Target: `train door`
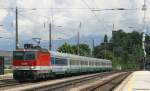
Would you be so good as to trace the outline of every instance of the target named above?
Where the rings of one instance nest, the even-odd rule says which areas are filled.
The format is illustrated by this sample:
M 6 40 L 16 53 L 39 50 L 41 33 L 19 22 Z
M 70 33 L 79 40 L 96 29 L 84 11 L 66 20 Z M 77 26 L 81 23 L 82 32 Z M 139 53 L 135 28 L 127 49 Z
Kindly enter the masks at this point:
M 4 57 L 1 57 L 0 55 L 0 75 L 4 75 Z

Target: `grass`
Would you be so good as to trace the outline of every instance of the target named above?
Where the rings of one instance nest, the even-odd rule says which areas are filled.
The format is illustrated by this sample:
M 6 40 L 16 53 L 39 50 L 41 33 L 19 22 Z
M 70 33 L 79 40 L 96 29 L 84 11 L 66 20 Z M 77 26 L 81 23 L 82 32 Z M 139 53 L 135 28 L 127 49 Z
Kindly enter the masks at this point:
M 12 73 L 12 69 L 5 69 L 4 72 L 4 74 Z

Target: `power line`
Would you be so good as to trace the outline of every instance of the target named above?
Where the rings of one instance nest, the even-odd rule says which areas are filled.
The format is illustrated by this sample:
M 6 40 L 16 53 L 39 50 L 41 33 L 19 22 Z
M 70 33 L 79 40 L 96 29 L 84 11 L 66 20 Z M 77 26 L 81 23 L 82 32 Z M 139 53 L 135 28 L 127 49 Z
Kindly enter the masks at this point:
M 92 13 L 99 23 L 104 25 L 104 26 L 104 30 L 106 30 L 105 26 L 107 26 L 103 24 L 96 14 L 95 14 L 94 10 L 93 12 L 92 10 L 89 6 L 85 0 L 81 0 L 89 9 Z
M 86 2 L 83 0 L 82 1 L 88 8 L 96 18 L 99 22 L 99 19 L 95 13 L 91 11 L 91 9 L 87 3 L 88 2 Z
M 55 10 L 59 9 L 62 10 L 60 9 L 65 10 L 67 9 L 70 10 L 68 9 L 73 10 L 88 10 L 89 8 L 81 8 L 77 7 L 78 8 L 18 8 L 19 11 L 19 9 L 22 10 L 20 9 L 25 10 L 47 10 L 54 9 Z M 7 8 L 3 7 L 5 8 L 1 7 L 0 9 L 9 9 L 7 10 L 11 9 L 9 10 L 15 10 L 15 8 L 11 7 L 13 8 Z M 89 9 L 100 9 L 98 8 L 91 8 Z
M 35 22 L 37 21 L 32 18 L 33 17 L 28 17 L 22 14 L 19 14 L 19 16 L 32 20 Z M 39 24 L 39 23 L 35 25 L 41 25 L 41 23 Z M 46 21 L 42 23 L 43 25 Z M 43 26 L 45 26 L 44 24 Z
M 49 17 L 47 16 L 37 14 L 29 13 L 32 15 L 42 17 L 46 19 L 49 19 Z M 20 13 L 19 12 L 19 14 L 20 14 Z
M 62 32 L 58 29 L 59 33 L 63 34 L 64 35 L 68 36 L 70 35 Z M 23 17 L 27 18 L 29 18 L 21 14 L 18 14 Z M 43 17 L 42 15 L 41 17 Z M 30 19 L 31 19 L 31 18 L 30 17 Z M 33 19 L 33 18 L 32 17 L 32 19 Z

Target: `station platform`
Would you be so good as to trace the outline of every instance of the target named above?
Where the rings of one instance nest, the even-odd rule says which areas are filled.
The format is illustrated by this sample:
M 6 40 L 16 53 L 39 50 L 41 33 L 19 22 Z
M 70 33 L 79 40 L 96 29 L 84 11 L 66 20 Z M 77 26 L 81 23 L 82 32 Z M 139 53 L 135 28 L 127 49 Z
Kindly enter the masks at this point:
M 134 72 L 123 81 L 114 91 L 150 91 L 150 71 L 138 71 Z
M 7 79 L 12 79 L 13 78 L 13 74 L 11 73 L 7 73 L 9 74 L 1 75 L 0 76 L 0 80 Z

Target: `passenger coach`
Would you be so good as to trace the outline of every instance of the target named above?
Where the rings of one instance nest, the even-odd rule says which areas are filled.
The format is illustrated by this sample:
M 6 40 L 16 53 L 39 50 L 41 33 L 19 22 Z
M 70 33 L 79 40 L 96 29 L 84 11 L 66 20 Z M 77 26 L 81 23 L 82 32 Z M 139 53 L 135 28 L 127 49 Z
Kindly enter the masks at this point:
M 62 75 L 72 74 L 77 73 L 75 74 L 84 73 L 89 73 L 98 72 L 111 71 L 112 67 L 112 64 L 110 60 L 100 59 L 88 57 L 86 57 L 74 55 L 50 51 L 41 49 L 20 49 L 13 52 L 13 75 L 15 79 L 21 81 L 19 80 L 33 79 L 35 80 L 39 78 L 45 78 L 53 76 Z

